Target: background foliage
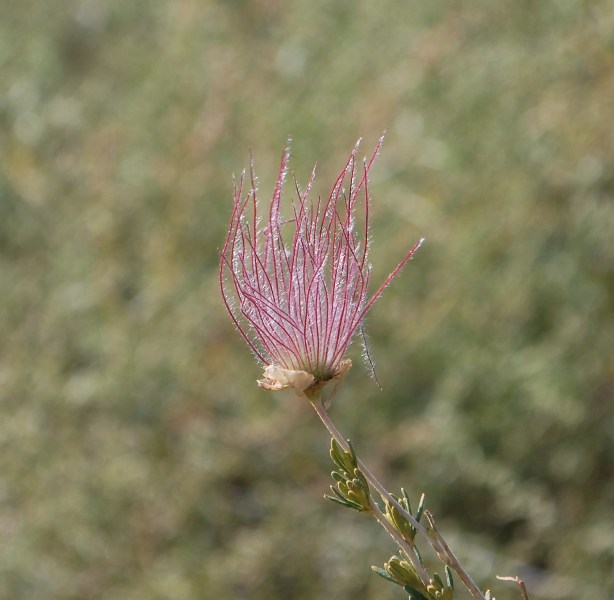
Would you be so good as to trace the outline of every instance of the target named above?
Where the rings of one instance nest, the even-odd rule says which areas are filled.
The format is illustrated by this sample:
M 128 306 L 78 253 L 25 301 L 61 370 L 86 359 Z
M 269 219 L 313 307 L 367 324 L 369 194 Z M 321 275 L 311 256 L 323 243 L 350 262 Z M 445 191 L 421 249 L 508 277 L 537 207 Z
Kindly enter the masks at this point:
M 57 0 L 45 2 L 7 0 L 0 9 L 0 599 L 20 599 L 401 598 L 404 594 L 369 572 L 388 557 L 393 545 L 374 524 L 321 500 L 328 485 L 328 438 L 313 414 L 293 397 L 264 394 L 254 386 L 259 370 L 223 312 L 215 270 L 230 208 L 231 173 L 241 171 L 252 148 L 264 196 L 270 191 L 282 145 L 293 136 L 293 168 L 301 182 L 319 161 L 318 189 L 325 193 L 358 135 L 366 136 L 365 153 L 385 128 L 389 134 L 372 179 L 375 278 L 381 279 L 415 240 L 424 235 L 428 243 L 373 309 L 367 327 L 383 393 L 370 380 L 359 359 L 331 413 L 367 462 L 391 487 L 406 486 L 414 499 L 423 491 L 444 532 L 473 575 L 500 598 L 516 598 L 518 593 L 493 575 L 519 573 L 528 583 L 534 599 L 605 598 L 614 592 L 614 371 L 612 366 L 614 133 L 614 15 L 608 0 L 493 1 L 153 0 Z

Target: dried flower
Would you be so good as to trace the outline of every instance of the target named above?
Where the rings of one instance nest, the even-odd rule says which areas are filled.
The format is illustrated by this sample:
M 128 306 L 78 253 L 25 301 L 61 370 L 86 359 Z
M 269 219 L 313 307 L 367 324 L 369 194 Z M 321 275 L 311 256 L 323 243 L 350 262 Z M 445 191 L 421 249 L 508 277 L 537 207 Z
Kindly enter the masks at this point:
M 320 198 L 315 202 L 308 198 L 315 176 L 315 166 L 305 190 L 301 191 L 295 181 L 298 200 L 293 202 L 290 217 L 284 220 L 281 210 L 282 192 L 289 156 L 287 147 L 282 154 L 280 169 L 266 220 L 261 222 L 253 162 L 250 166 L 251 187 L 244 197 L 245 172 L 234 186 L 234 202 L 229 229 L 220 260 L 220 285 L 225 305 L 237 328 L 258 359 L 266 366 L 264 377 L 258 384 L 269 391 L 293 387 L 299 394 L 310 388 L 344 376 L 352 364 L 344 355 L 363 318 L 385 288 L 417 250 L 422 240 L 413 247 L 370 298 L 367 294 L 371 267 L 368 261 L 369 243 L 369 208 L 368 173 L 382 145 L 382 137 L 369 160 L 358 170 L 356 164 L 357 143 L 325 202 Z M 360 203 L 362 220 L 359 230 L 355 224 Z

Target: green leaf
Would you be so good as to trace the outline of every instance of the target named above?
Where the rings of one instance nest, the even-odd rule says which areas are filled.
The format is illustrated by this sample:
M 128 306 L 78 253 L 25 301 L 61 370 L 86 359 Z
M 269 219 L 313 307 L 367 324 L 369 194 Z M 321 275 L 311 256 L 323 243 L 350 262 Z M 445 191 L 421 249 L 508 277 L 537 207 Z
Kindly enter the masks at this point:
M 355 478 L 359 480 L 364 490 L 369 490 L 369 486 L 367 481 L 364 475 L 360 469 L 356 468 L 355 468 L 353 472 Z
M 425 506 L 425 495 L 424 492 L 421 496 L 418 508 L 416 515 L 416 520 L 419 522 L 422 516 Z
M 357 466 L 358 462 L 355 452 L 350 440 L 348 438 L 347 441 L 350 452 L 350 454 L 353 464 L 354 467 Z
M 432 582 L 439 591 L 442 591 L 445 587 L 443 581 L 440 576 L 436 573 L 433 573 Z
M 449 566 L 445 565 L 445 571 L 447 587 L 451 589 L 452 590 L 454 590 L 454 584 L 452 571 Z
M 389 581 L 398 585 L 398 582 L 386 572 L 383 568 L 375 566 L 372 566 L 371 569 L 377 574 L 388 581 Z
M 407 584 L 403 586 L 403 588 L 409 595 L 411 600 L 432 600 L 427 596 L 425 596 L 414 588 L 408 584 Z
M 361 512 L 364 510 L 364 507 L 360 504 L 342 495 L 337 489 L 332 486 L 330 486 L 331 491 L 335 494 L 335 497 L 325 495 L 325 497 L 338 503 L 349 508 L 352 508 Z
M 350 504 L 347 500 L 327 495 L 324 495 L 324 498 L 339 504 L 347 508 L 353 508 L 352 504 Z
M 339 498 L 327 495 L 324 495 L 324 499 L 325 498 L 341 505 L 344 507 L 356 510 L 361 512 L 365 509 L 361 505 L 345 499 L 343 498 Z
M 421 565 L 424 566 L 424 563 L 420 553 L 417 547 L 418 546 L 413 545 L 412 548 Z
M 353 472 L 357 465 L 357 458 L 348 439 L 348 445 L 350 449 L 350 452 L 345 451 L 333 437 L 331 443 L 330 454 L 331 458 L 340 469 L 349 473 Z
M 408 496 L 404 488 L 401 488 L 401 490 L 403 498 L 401 504 L 402 502 L 402 504 L 409 514 L 413 514 L 412 511 L 410 501 Z
M 415 530 L 395 505 L 387 504 L 387 514 L 389 515 L 393 525 L 406 540 L 413 542 L 415 535 Z
M 331 471 L 331 476 L 335 481 L 340 482 L 344 482 L 348 479 L 346 477 L 337 471 Z
M 345 501 L 347 500 L 346 496 L 339 490 L 333 486 L 330 486 L 331 491 L 335 494 L 335 496 Z
M 342 456 L 343 451 L 338 444 L 334 438 L 332 438 L 331 441 L 330 456 L 333 461 L 338 467 L 344 471 L 348 471 L 347 470 L 345 463 Z

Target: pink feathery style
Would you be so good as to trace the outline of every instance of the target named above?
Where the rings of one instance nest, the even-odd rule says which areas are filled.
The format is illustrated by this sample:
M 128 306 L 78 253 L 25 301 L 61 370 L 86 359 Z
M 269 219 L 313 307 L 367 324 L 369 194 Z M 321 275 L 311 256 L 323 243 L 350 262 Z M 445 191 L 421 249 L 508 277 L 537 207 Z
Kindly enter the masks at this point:
M 287 217 L 282 216 L 282 194 L 289 157 L 289 148 L 283 150 L 279 172 L 267 215 L 261 217 L 253 161 L 250 166 L 250 187 L 244 195 L 245 171 L 234 185 L 234 202 L 227 237 L 221 253 L 219 277 L 224 303 L 236 327 L 257 358 L 265 365 L 266 380 L 258 382 L 267 389 L 297 388 L 299 393 L 311 385 L 337 378 L 346 363 L 344 356 L 365 315 L 393 279 L 421 245 L 422 240 L 416 243 L 372 295 L 368 292 L 371 267 L 368 261 L 370 196 L 368 186 L 368 174 L 383 142 L 382 136 L 369 160 L 359 167 L 356 158 L 360 139 L 337 178 L 327 199 L 312 200 L 309 196 L 315 176 L 315 166 L 304 191 L 295 183 L 297 197 L 289 208 Z M 306 377 L 298 384 L 283 374 L 298 372 Z

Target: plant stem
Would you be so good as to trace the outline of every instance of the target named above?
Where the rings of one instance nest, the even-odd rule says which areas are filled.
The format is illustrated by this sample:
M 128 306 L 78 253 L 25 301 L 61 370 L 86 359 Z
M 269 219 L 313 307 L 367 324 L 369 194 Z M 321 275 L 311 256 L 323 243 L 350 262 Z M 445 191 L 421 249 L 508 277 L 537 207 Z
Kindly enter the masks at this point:
M 526 587 L 525 583 L 516 576 L 512 577 L 508 576 L 496 576 L 498 580 L 505 581 L 510 581 L 516 583 L 520 588 L 523 600 L 529 600 L 529 596 Z
M 485 600 L 485 596 L 461 564 L 448 545 L 435 527 L 430 515 L 428 529 L 420 523 L 407 511 L 401 505 L 384 487 L 362 461 L 358 459 L 358 465 L 367 480 L 386 502 L 394 506 L 429 543 L 443 562 L 455 571 L 475 600 Z M 310 399 L 312 405 L 320 419 L 331 435 L 344 450 L 349 451 L 349 446 L 346 440 L 332 422 L 319 396 Z M 414 555 L 412 551 L 408 555 L 414 567 L 417 567 L 413 562 Z M 383 524 L 379 517 L 378 521 Z M 388 523 L 383 514 L 384 520 Z

